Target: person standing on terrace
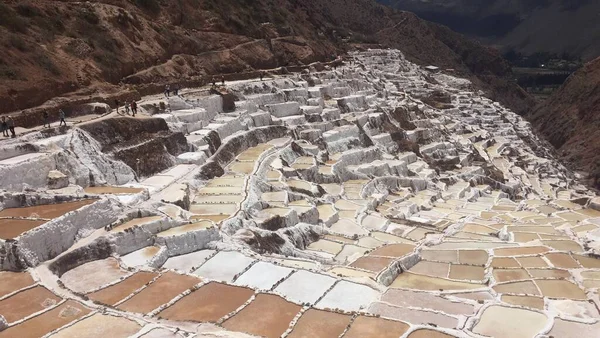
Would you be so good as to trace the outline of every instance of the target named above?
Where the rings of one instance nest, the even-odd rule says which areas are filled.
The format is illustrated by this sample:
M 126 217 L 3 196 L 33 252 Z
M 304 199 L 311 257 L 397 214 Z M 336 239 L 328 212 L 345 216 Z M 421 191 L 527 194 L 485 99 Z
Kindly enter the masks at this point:
M 130 103 L 132 113 L 134 118 L 137 113 L 137 104 L 135 100 L 132 100 L 131 105 Z
M 14 130 L 15 124 L 15 123 L 11 116 L 8 116 L 7 122 L 8 128 L 9 128 L 12 135 L 11 137 L 13 138 L 16 137 L 15 128 Z
M 0 127 L 2 130 L 3 136 L 5 137 L 9 137 L 9 132 L 8 125 L 6 119 L 7 118 L 3 116 L 1 121 L 0 123 Z
M 64 123 L 64 126 L 67 126 L 67 124 L 65 120 L 66 115 L 64 111 L 65 110 L 60 109 L 59 112 L 59 118 L 60 120 L 59 127 L 63 125 Z
M 46 127 L 51 128 L 51 126 L 49 120 L 49 113 L 45 110 L 44 110 L 42 115 L 43 119 L 43 127 Z

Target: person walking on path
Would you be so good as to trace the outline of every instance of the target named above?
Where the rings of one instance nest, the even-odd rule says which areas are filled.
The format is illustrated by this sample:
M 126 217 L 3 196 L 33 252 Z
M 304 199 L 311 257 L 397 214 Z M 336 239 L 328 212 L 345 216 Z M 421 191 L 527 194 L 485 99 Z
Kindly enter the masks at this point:
M 119 113 L 119 109 L 120 103 L 118 99 L 115 99 L 116 111 L 118 113 Z
M 131 104 L 131 108 L 133 115 L 134 118 L 137 113 L 137 105 L 136 101 L 132 100 Z
M 46 127 L 47 124 L 48 128 L 51 128 L 51 126 L 49 122 L 49 114 L 45 109 L 43 112 L 43 127 Z M 10 120 L 10 117 L 9 118 Z
M 168 84 L 166 85 L 165 86 L 165 90 L 164 92 L 166 97 L 169 97 L 170 95 L 170 85 Z
M 8 116 L 7 122 L 8 128 L 9 128 L 12 135 L 12 138 L 16 137 L 15 128 L 14 130 L 15 125 L 14 121 L 11 116 Z
M 1 121 L 0 123 L 0 127 L 2 130 L 3 136 L 5 137 L 9 137 L 9 132 L 8 125 L 6 119 L 7 118 L 3 116 Z
M 60 120 L 59 127 L 63 125 L 64 123 L 64 126 L 67 126 L 67 124 L 65 120 L 66 115 L 64 111 L 65 110 L 60 109 L 59 112 L 59 118 Z
M 225 86 L 225 77 L 223 76 L 221 77 L 222 85 Z
M 129 105 L 125 103 L 124 108 L 125 108 L 125 112 L 128 116 L 129 114 L 129 109 L 130 111 Z

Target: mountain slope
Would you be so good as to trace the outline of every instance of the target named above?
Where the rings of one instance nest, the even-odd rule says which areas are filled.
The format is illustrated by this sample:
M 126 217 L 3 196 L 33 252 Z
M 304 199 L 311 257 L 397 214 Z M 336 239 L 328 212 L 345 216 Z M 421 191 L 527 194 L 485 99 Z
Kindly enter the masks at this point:
M 595 181 L 595 185 L 600 189 L 600 140 L 598 140 L 600 125 L 600 58 L 587 64 L 571 76 L 565 83 L 551 98 L 535 109 L 532 113 L 527 116 L 536 127 L 552 144 L 568 162 L 572 163 L 574 167 L 585 170 L 590 173 L 591 178 Z
M 560 54 L 564 53 L 590 60 L 600 55 L 600 46 L 597 42 L 600 38 L 600 27 L 597 23 L 600 10 L 600 2 L 595 0 L 426 0 L 377 0 L 381 3 L 400 9 L 414 12 L 423 18 L 446 25 L 457 32 L 480 38 L 484 41 L 506 48 L 511 48 L 526 54 L 544 52 Z
M 371 0 L 218 0 L 137 0 L 129 1 L 105 0 L 90 2 L 32 0 L 28 1 L 8 0 L 0 4 L 0 44 L 6 52 L 0 55 L 0 113 L 37 106 L 52 98 L 51 104 L 58 105 L 75 100 L 79 102 L 94 99 L 112 103 L 111 97 L 139 91 L 144 93 L 155 92 L 164 84 L 174 81 L 195 85 L 209 82 L 212 74 L 237 74 L 254 70 L 302 64 L 331 59 L 332 55 L 342 53 L 352 46 L 368 43 L 400 48 L 414 61 L 455 69 L 459 75 L 470 77 L 493 97 L 522 113 L 533 103 L 512 81 L 510 69 L 496 52 L 437 25 L 426 22 L 409 13 L 394 11 Z

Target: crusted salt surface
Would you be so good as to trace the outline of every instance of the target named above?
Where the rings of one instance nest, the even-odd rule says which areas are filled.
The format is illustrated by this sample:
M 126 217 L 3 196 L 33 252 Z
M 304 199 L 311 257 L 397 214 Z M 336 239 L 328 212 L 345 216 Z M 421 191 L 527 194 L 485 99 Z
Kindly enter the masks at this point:
M 367 286 L 346 281 L 339 281 L 316 305 L 316 307 L 323 308 L 338 309 L 349 312 L 362 310 L 366 308 L 379 297 L 379 292 Z
M 269 290 L 282 279 L 288 276 L 293 270 L 288 268 L 275 265 L 270 263 L 262 262 L 257 262 L 240 276 L 235 282 L 236 285 L 251 287 L 258 290 Z
M 160 247 L 150 246 L 136 251 L 122 257 L 121 256 L 121 260 L 126 266 L 131 267 L 136 267 L 148 264 L 160 251 Z
M 221 281 L 232 282 L 235 278 L 252 264 L 255 260 L 237 252 L 227 251 L 222 251 L 217 254 L 206 262 L 199 268 L 193 272 L 195 275 L 206 278 Z
M 276 287 L 274 291 L 295 302 L 314 304 L 319 298 L 323 296 L 328 289 L 335 283 L 335 279 L 331 277 L 302 270 L 299 270 L 286 279 L 283 283 Z
M 76 292 L 85 293 L 116 281 L 128 275 L 129 273 L 118 266 L 118 261 L 113 258 L 107 258 L 109 259 L 95 261 L 84 264 L 74 269 L 70 270 L 61 276 L 61 280 L 66 287 Z
M 201 265 L 210 257 L 217 252 L 213 250 L 201 250 L 196 252 L 195 252 L 178 256 L 170 257 L 165 263 L 162 267 L 168 269 L 179 270 L 185 272 L 190 272 Z
M 104 315 L 96 313 L 95 314 L 59 331 L 50 337 L 63 338 L 84 338 L 82 337 L 90 338 L 102 336 L 113 337 L 124 337 L 132 335 L 136 333 L 140 330 L 141 326 L 134 321 L 118 316 Z
M 496 337 L 533 337 L 542 331 L 546 326 L 548 318 L 543 314 L 536 312 L 522 309 L 497 306 L 491 306 L 485 309 L 477 325 L 473 328 L 473 332 L 487 336 Z

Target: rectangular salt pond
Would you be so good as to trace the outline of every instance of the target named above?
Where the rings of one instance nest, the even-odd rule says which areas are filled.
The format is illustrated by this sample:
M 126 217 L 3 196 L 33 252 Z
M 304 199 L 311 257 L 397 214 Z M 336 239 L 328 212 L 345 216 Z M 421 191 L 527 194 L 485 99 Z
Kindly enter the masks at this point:
M 140 266 L 145 265 L 160 251 L 160 247 L 156 246 L 149 246 L 133 252 L 121 257 L 121 261 L 128 267 L 136 267 Z
M 331 277 L 309 272 L 303 270 L 299 270 L 293 274 L 277 287 L 274 291 L 297 303 L 307 303 L 314 304 L 335 282 L 337 280 Z
M 177 270 L 188 273 L 189 272 L 203 264 L 208 258 L 216 252 L 215 250 L 201 250 L 199 251 L 183 255 L 172 257 L 168 259 L 162 267 L 166 269 Z
M 60 279 L 66 287 L 73 291 L 83 293 L 87 293 L 116 281 L 130 274 L 129 272 L 120 268 L 118 261 L 114 258 L 111 257 L 106 259 L 89 262 L 72 269 L 63 274 Z
M 33 229 L 47 222 L 44 220 L 38 220 L 16 219 L 0 219 L 0 239 L 13 239 L 32 229 Z
M 10 208 L 0 211 L 0 217 L 19 217 L 34 218 L 51 219 L 59 217 L 65 214 L 96 202 L 96 199 L 88 199 L 77 201 L 52 204 L 47 204 L 28 207 L 14 208 Z
M 368 307 L 373 302 L 377 300 L 379 296 L 379 292 L 367 286 L 346 281 L 339 281 L 316 305 L 317 307 L 322 308 L 339 309 L 351 312 L 360 310 Z
M 180 294 L 202 281 L 200 279 L 186 275 L 181 275 L 171 272 L 167 272 L 161 276 L 154 282 L 126 301 L 118 306 L 118 309 L 131 312 L 144 313 L 148 313 L 167 303 Z
M 271 263 L 263 262 L 258 262 L 245 272 L 236 280 L 235 285 L 248 286 L 255 289 L 264 290 L 270 290 L 278 281 L 287 276 L 293 271 L 292 269 L 275 265 Z
M 193 273 L 198 276 L 219 281 L 232 282 L 235 276 L 242 272 L 251 264 L 255 261 L 254 259 L 247 257 L 240 253 L 231 251 L 221 251 L 205 263 Z

